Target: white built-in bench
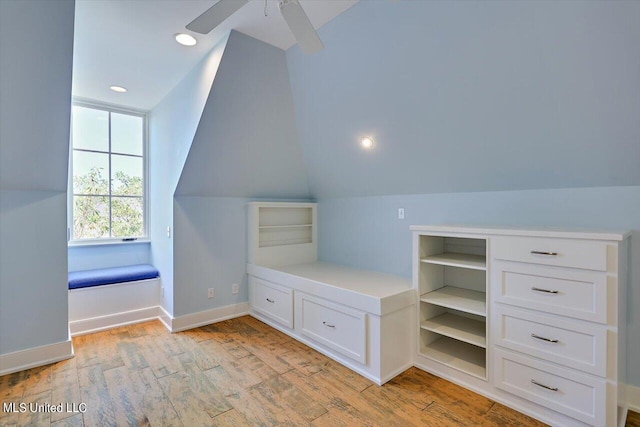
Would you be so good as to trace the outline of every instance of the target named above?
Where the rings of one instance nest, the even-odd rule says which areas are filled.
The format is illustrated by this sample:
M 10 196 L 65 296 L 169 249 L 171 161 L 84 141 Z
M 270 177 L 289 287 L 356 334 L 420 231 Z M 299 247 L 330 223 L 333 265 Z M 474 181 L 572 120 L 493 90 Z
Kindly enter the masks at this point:
M 412 366 L 412 339 L 415 333 L 411 326 L 415 323 L 415 294 L 410 279 L 369 271 L 355 269 L 324 263 L 315 262 L 281 267 L 266 267 L 249 264 L 247 270 L 249 277 L 251 315 L 304 343 L 350 368 L 380 385 Z
M 416 294 L 410 279 L 391 275 L 317 262 L 317 207 L 316 203 L 250 202 L 248 208 L 248 260 L 247 271 L 249 278 L 251 315 L 293 337 L 381 385 L 413 365 L 416 316 L 415 311 Z
M 71 335 L 78 335 L 157 318 L 160 302 L 161 288 L 158 270 L 150 265 L 145 264 L 131 266 L 69 272 L 69 326 Z

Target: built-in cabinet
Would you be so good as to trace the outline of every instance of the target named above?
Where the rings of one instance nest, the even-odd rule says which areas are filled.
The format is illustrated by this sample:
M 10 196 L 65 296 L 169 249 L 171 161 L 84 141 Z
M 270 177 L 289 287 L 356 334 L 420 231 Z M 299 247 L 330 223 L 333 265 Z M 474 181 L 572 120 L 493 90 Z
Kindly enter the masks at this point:
M 453 226 L 413 226 L 413 285 L 418 292 L 416 366 L 458 383 L 552 425 L 583 426 L 624 426 L 626 378 L 625 316 L 627 233 Z
M 254 202 L 249 205 L 248 228 L 249 261 L 247 268 L 249 279 L 251 315 L 308 345 L 379 384 L 384 383 L 413 365 L 413 356 L 411 351 L 415 298 L 410 279 L 317 262 L 317 237 L 316 204 L 310 203 Z
M 248 208 L 248 262 L 252 264 L 271 266 L 312 262 L 317 259 L 317 204 L 313 203 L 251 202 Z
M 256 203 L 249 204 L 249 277 L 251 314 L 380 384 L 413 365 L 461 385 L 554 426 L 623 427 L 626 415 L 626 301 L 628 233 L 460 226 L 413 226 L 413 282 L 404 278 L 317 262 L 317 230 L 316 205 L 312 203 Z
M 475 238 L 458 238 L 430 235 L 423 235 L 418 238 L 419 261 L 417 263 L 416 287 L 419 291 L 418 324 L 418 353 L 424 357 L 464 371 L 480 378 L 486 378 L 486 349 L 487 345 L 486 322 L 487 309 L 486 240 Z

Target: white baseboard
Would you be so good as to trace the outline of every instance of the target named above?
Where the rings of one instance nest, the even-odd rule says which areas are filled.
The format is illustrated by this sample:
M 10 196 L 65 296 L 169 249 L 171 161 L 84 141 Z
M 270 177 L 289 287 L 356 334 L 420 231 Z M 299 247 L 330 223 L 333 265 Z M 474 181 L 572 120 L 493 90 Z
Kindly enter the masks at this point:
M 186 315 L 175 317 L 171 317 L 162 309 L 167 318 L 162 320 L 171 332 L 178 332 L 217 322 L 246 315 L 249 315 L 249 302 L 245 302 L 203 311 Z
M 635 412 L 640 413 L 640 387 L 635 386 L 631 385 L 627 385 L 627 401 L 629 409 Z
M 156 319 L 160 320 L 170 332 L 178 332 L 221 321 L 249 314 L 249 302 L 245 302 L 186 315 L 174 318 L 162 306 L 156 306 L 85 319 L 69 322 L 70 337 Z M 0 355 L 0 376 L 68 359 L 74 356 L 71 338 L 66 341 Z
M 122 312 L 107 315 L 72 321 L 68 322 L 71 336 L 87 334 L 132 324 L 153 320 L 159 317 L 159 305 L 150 307 Z
M 174 318 L 161 306 L 156 306 L 122 312 L 68 322 L 71 336 L 75 336 L 92 333 L 127 325 L 158 319 L 167 328 L 169 332 L 178 332 L 217 322 L 249 314 L 249 306 L 248 302 L 236 304 L 199 312 Z
M 162 306 L 158 306 L 158 318 L 160 321 L 170 333 L 171 331 L 172 333 L 171 326 L 173 318 Z
M 71 339 L 65 341 L 0 355 L 0 376 L 28 369 L 53 363 L 74 357 Z

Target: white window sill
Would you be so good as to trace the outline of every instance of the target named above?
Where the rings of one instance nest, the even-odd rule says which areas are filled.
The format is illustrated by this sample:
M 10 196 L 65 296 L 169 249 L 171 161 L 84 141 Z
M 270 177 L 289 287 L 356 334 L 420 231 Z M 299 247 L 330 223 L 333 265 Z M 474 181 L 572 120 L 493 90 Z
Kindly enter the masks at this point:
M 68 241 L 68 248 L 75 247 L 82 247 L 105 246 L 130 245 L 141 244 L 149 244 L 152 242 L 147 238 L 138 238 L 137 240 L 129 241 L 125 241 L 112 239 L 103 241 L 96 240 L 86 241 Z

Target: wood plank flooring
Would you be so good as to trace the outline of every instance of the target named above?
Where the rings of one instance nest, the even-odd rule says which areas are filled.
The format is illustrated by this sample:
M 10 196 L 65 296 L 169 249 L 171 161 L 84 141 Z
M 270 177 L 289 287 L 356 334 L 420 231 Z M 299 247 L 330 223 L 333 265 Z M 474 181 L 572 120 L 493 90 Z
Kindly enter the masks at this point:
M 410 369 L 381 387 L 252 317 L 246 316 L 171 335 L 159 322 L 144 323 L 74 338 L 75 359 L 0 377 L 0 401 L 63 405 L 78 409 L 86 403 L 86 412 L 16 413 L 0 411 L 0 426 L 239 426 L 246 425 L 269 426 L 504 426 L 540 426 L 544 424 L 449 382 L 414 368 Z M 627 427 L 640 426 L 638 414 L 631 414 Z

